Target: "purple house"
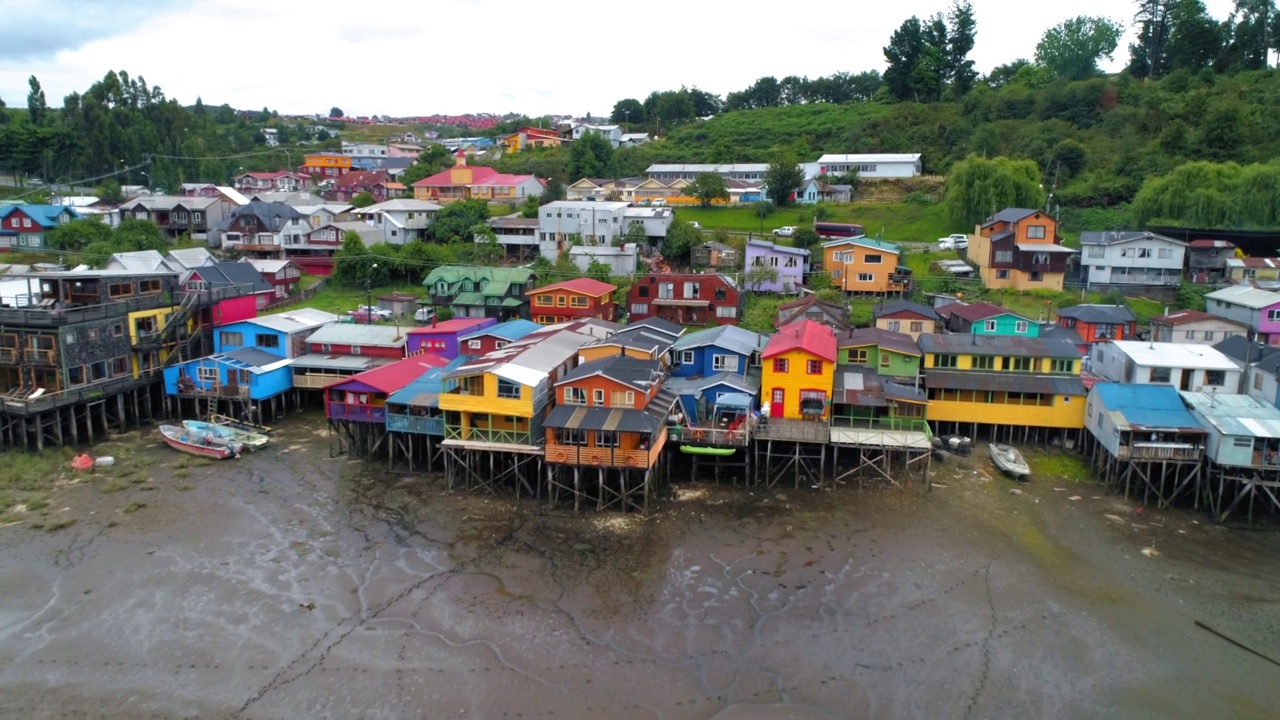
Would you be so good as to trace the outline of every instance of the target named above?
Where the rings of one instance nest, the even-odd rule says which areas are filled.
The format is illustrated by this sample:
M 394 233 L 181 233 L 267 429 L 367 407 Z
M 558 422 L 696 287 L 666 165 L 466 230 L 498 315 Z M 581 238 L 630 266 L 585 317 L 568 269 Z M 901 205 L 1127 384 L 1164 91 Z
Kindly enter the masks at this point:
M 747 242 L 745 258 L 745 288 L 752 292 L 774 292 L 786 294 L 797 294 L 810 267 L 810 250 L 780 245 L 770 242 L 752 239 Z M 758 276 L 774 270 L 777 278 L 763 279 Z
M 1250 285 L 1234 285 L 1209 293 L 1206 297 L 1206 308 L 1209 314 L 1249 326 L 1255 338 L 1272 346 L 1280 346 L 1280 293 L 1257 288 Z
M 407 334 L 406 351 L 410 356 L 423 352 L 429 352 L 439 355 L 447 360 L 452 360 L 460 355 L 459 338 L 498 324 L 496 318 L 472 318 L 456 318 L 411 330 Z

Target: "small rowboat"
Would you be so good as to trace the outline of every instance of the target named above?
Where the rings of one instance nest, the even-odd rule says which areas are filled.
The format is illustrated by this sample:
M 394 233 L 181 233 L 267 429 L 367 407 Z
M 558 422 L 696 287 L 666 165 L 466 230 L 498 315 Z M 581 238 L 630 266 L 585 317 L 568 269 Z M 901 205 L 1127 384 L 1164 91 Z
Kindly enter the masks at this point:
M 239 457 L 242 447 L 240 443 L 203 433 L 193 431 L 181 426 L 167 425 L 161 425 L 160 429 L 164 439 L 173 449 L 190 454 L 217 459 L 225 459 L 231 457 Z
M 255 451 L 264 447 L 269 443 L 270 439 L 268 435 L 225 425 L 218 424 L 195 420 L 183 420 L 183 427 L 190 431 L 207 434 L 217 438 L 240 443 L 246 450 Z
M 703 446 L 681 445 L 680 449 L 684 454 L 717 456 L 728 456 L 734 454 L 735 448 L 713 447 Z
M 1018 480 L 1025 480 L 1030 474 L 1030 468 L 1018 450 L 1008 445 L 996 443 L 991 443 L 988 448 L 994 464 L 1007 474 Z

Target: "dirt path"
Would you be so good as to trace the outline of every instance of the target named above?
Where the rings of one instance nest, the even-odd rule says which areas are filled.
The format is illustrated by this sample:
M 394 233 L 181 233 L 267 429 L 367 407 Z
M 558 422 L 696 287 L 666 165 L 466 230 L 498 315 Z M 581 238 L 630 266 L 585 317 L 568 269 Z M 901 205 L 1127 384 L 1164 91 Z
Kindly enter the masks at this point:
M 1184 513 L 1136 510 L 1095 486 L 1042 479 L 1021 487 L 998 477 L 979 459 L 936 467 L 934 492 L 912 488 L 756 491 L 682 485 L 654 517 L 567 513 L 505 498 L 450 495 L 434 479 L 381 474 L 358 462 L 331 460 L 314 425 L 293 423 L 269 450 L 232 462 L 175 468 L 175 454 L 155 447 L 149 489 L 103 494 L 92 483 L 62 489 L 51 507 L 77 516 L 77 524 L 55 532 L 0 528 L 0 715 L 26 717 L 596 717 L 635 718 L 880 717 L 1272 717 L 1280 669 L 1194 626 L 1198 618 L 1270 655 L 1280 656 L 1280 541 L 1274 533 L 1233 531 Z

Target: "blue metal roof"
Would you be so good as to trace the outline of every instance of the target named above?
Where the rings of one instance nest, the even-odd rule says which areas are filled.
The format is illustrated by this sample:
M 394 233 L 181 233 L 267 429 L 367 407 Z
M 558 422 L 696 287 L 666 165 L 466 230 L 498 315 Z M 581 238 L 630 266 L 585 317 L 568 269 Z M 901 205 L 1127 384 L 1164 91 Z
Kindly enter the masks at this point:
M 1100 383 L 1094 387 L 1106 410 L 1121 413 L 1128 425 L 1149 428 L 1197 428 L 1202 426 L 1187 409 L 1177 388 L 1170 385 L 1138 385 L 1111 383 Z
M 446 375 L 459 367 L 468 360 L 473 359 L 464 355 L 452 359 L 447 365 L 430 369 L 401 389 L 390 394 L 387 399 L 387 403 L 432 407 L 438 405 L 438 396 L 444 392 L 444 379 Z
M 729 408 L 737 407 L 740 408 L 750 409 L 754 403 L 753 396 L 743 393 L 727 393 L 719 396 L 714 404 L 718 407 Z
M 528 320 L 520 319 L 514 319 L 484 328 L 459 338 L 463 340 L 484 335 L 492 335 L 510 341 L 516 341 L 544 326 Z
M 38 224 L 45 228 L 51 228 L 56 226 L 58 216 L 65 212 L 73 219 L 82 219 L 82 215 L 70 206 L 33 204 L 23 204 L 19 205 L 0 206 L 0 219 L 5 218 L 13 212 L 19 210 L 27 215 Z

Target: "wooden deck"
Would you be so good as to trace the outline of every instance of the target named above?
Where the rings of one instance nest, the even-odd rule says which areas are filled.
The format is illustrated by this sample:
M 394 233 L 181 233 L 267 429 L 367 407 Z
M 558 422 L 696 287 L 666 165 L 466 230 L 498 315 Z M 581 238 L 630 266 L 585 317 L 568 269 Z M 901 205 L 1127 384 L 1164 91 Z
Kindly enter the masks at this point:
M 825 422 L 770 418 L 766 422 L 762 421 L 755 429 L 754 436 L 757 440 L 771 440 L 823 444 L 829 443 L 831 439 L 831 427 Z
M 905 449 L 931 450 L 931 439 L 923 432 L 899 430 L 885 430 L 870 428 L 830 428 L 830 442 L 834 444 L 854 446 Z

